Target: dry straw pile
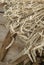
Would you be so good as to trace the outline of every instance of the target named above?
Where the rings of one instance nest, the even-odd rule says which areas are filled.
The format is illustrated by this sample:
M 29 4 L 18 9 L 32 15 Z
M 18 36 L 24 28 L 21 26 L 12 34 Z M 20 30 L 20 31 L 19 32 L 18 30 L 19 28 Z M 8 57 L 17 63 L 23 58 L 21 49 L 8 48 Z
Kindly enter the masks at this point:
M 39 0 L 38 2 L 36 1 L 31 1 L 33 0 L 29 1 L 17 0 L 4 0 L 6 1 L 2 0 L 2 2 L 6 2 L 6 6 L 5 4 L 4 9 L 5 11 L 4 16 L 7 17 L 7 18 L 9 21 L 6 26 L 7 27 L 10 29 L 11 37 L 12 35 L 12 40 L 10 44 L 6 47 L 6 49 L 10 48 L 13 43 L 13 42 L 16 37 L 15 43 L 18 44 L 19 42 L 19 46 L 20 44 L 23 48 L 23 50 L 19 53 L 20 55 L 19 55 L 15 58 L 19 57 L 19 59 L 21 55 L 27 55 L 28 55 L 28 56 L 32 62 L 36 62 L 36 56 L 37 56 L 36 52 L 37 50 L 40 56 L 41 56 L 43 52 L 44 48 L 44 2 L 42 2 Z M 14 38 L 13 35 L 16 34 L 18 35 Z M 12 62 L 14 61 L 13 59 Z

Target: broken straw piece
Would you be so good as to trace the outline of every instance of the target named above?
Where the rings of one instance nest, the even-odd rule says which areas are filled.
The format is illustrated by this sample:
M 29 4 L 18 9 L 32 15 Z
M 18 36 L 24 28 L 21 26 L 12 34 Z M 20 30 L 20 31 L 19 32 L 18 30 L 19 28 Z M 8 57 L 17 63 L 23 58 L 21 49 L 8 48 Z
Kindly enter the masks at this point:
M 10 48 L 12 45 L 14 41 L 14 38 L 13 38 L 10 44 L 5 48 L 6 50 Z

